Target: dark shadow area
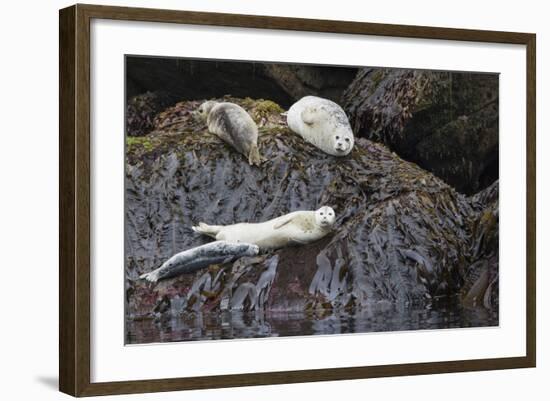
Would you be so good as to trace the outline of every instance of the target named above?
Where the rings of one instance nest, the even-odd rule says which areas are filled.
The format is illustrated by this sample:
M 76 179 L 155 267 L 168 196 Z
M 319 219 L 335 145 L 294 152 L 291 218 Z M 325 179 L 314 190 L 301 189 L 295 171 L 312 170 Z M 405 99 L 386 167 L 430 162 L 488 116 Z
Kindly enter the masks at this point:
M 126 93 L 128 99 L 147 92 L 164 92 L 179 101 L 217 98 L 229 95 L 234 97 L 258 99 L 262 98 L 272 100 L 286 109 L 295 101 L 306 95 L 315 95 L 331 99 L 338 102 L 343 92 L 355 76 L 358 68 L 348 67 L 330 67 L 310 65 L 284 64 L 253 62 L 204 60 L 198 59 L 162 58 L 126 56 L 126 70 L 127 82 Z

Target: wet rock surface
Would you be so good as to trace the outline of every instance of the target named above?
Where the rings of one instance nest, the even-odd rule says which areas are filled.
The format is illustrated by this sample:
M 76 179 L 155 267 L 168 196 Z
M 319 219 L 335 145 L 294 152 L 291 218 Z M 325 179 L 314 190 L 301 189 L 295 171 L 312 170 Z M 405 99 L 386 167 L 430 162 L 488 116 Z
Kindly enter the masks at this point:
M 373 68 L 362 68 L 342 96 L 342 105 L 347 112 L 356 135 L 385 144 L 405 159 L 416 163 L 444 180 L 460 192 L 473 194 L 493 183 L 498 177 L 498 74 L 491 74 Z
M 200 102 L 181 102 L 156 117 L 153 131 L 144 138 L 127 138 L 126 191 L 126 312 L 131 323 L 152 318 L 159 320 L 222 313 L 309 313 L 317 315 L 355 313 L 384 305 L 400 308 L 421 306 L 423 310 L 433 304 L 452 299 L 462 306 L 481 305 L 494 315 L 498 310 L 498 182 L 474 197 L 467 197 L 417 165 L 403 160 L 385 146 L 360 137 L 351 154 L 341 159 L 326 155 L 288 130 L 280 107 L 272 101 L 226 98 L 243 106 L 259 124 L 259 151 L 268 160 L 259 167 L 250 167 L 242 156 L 206 130 L 192 112 Z M 315 209 L 322 205 L 333 206 L 337 215 L 334 233 L 314 244 L 287 248 L 253 257 L 244 257 L 230 264 L 214 265 L 195 273 L 165 280 L 155 286 L 138 279 L 140 274 L 151 271 L 174 254 L 209 241 L 191 230 L 191 226 L 201 221 L 218 224 L 264 221 L 295 210 Z

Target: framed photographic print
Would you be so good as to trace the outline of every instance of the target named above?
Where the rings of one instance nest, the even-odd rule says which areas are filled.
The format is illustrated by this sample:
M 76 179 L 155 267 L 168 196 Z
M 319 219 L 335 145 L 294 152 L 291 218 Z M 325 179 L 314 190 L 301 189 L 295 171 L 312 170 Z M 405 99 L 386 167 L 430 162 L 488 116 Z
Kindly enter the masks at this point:
M 535 34 L 82 5 L 60 10 L 60 391 L 76 396 L 148 392 L 529 367 L 535 367 Z

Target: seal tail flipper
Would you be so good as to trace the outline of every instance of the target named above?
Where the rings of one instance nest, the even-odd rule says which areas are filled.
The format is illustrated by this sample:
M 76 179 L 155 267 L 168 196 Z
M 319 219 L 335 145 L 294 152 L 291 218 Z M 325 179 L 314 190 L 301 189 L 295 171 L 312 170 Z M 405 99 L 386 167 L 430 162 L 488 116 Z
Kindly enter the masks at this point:
M 201 222 L 196 226 L 192 226 L 192 230 L 200 234 L 207 235 L 215 239 L 221 228 L 221 226 L 209 225 L 205 223 Z
M 252 165 L 260 166 L 262 159 L 260 155 L 258 147 L 256 144 L 252 144 L 249 151 L 248 160 L 249 164 Z
M 151 272 L 140 275 L 140 279 L 143 279 L 153 283 L 157 283 L 159 279 L 158 269 Z

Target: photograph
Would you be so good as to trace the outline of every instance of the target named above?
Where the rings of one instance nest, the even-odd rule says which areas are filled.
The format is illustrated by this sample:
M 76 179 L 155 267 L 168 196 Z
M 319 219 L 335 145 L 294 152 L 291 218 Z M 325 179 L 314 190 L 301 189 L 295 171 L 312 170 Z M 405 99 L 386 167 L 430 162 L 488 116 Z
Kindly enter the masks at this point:
M 499 326 L 499 73 L 473 72 L 199 59 L 125 55 L 125 344 L 320 335 Z
M 2 25 L 3 71 L 2 213 L 3 321 L 0 364 L 5 378 L 0 389 L 0 399 L 54 401 L 85 398 L 106 401 L 277 401 L 309 399 L 332 401 L 345 397 L 414 401 L 547 400 L 549 391 L 550 349 L 543 344 L 550 331 L 549 268 L 550 204 L 550 159 L 544 156 L 550 145 L 550 97 L 550 63 L 550 26 L 544 2 L 461 2 L 452 8 L 435 1 L 356 2 L 210 0 L 158 1 L 103 0 L 95 4 L 32 0 L 5 3 Z

